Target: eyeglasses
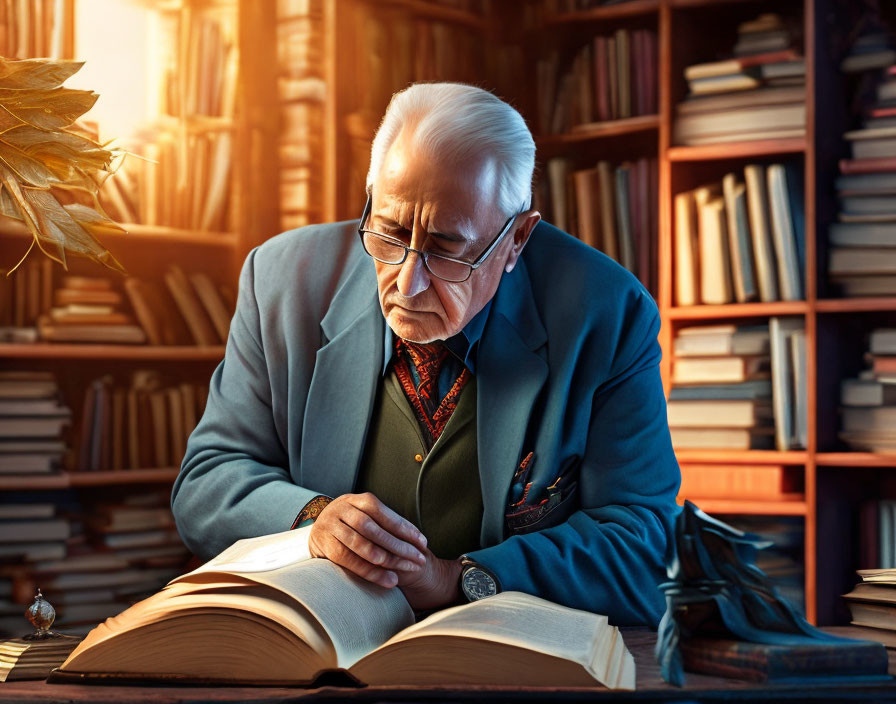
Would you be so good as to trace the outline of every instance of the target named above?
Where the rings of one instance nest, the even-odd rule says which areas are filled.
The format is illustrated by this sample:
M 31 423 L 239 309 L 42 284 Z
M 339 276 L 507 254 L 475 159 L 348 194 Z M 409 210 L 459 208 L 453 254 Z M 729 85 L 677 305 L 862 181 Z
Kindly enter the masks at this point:
M 368 255 L 382 263 L 393 265 L 401 265 L 406 259 L 410 251 L 416 252 L 423 260 L 426 270 L 433 276 L 448 282 L 459 283 L 466 281 L 475 269 L 479 268 L 496 247 L 508 230 L 517 215 L 510 216 L 498 234 L 482 254 L 472 263 L 430 252 L 418 250 L 405 245 L 393 237 L 365 228 L 371 209 L 372 196 L 368 195 L 367 201 L 361 218 L 358 230 L 364 248 Z

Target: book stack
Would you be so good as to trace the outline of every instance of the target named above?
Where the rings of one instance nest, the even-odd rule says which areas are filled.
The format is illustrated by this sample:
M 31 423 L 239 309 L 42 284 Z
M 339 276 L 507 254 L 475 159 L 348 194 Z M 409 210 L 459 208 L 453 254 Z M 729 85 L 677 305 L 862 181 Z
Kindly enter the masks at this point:
M 861 630 L 856 636 L 879 642 L 890 648 L 896 648 L 896 571 L 891 554 L 888 565 L 873 569 L 861 569 L 856 571 L 862 580 L 849 593 L 842 595 L 852 615 L 851 624 Z M 893 541 L 892 534 L 894 529 L 892 521 L 889 526 L 891 548 Z
M 674 356 L 672 370 L 672 385 L 667 406 L 668 419 L 673 445 L 678 449 L 754 449 L 771 447 L 774 439 L 772 411 L 772 385 L 769 379 L 769 331 L 766 325 L 753 326 L 717 325 L 684 328 L 679 330 L 674 341 Z
M 657 235 L 656 203 L 657 193 L 657 160 L 644 158 L 615 165 L 602 159 L 594 168 L 574 170 L 570 159 L 559 157 L 547 161 L 548 188 L 536 192 L 536 207 L 557 227 L 574 235 L 587 244 L 600 250 L 636 274 L 649 290 L 655 290 L 655 263 Z
M 555 52 L 539 60 L 536 66 L 536 83 L 539 109 L 538 118 L 541 134 L 558 134 L 590 129 L 593 123 L 657 113 L 657 36 L 652 30 L 619 28 L 614 34 L 593 37 L 592 42 L 580 48 L 568 65 L 561 64 L 560 54 Z
M 61 402 L 59 388 L 52 373 L 36 371 L 2 371 L 0 375 L 0 475 L 37 474 L 46 474 L 58 471 L 62 464 L 66 446 L 63 437 L 64 428 L 70 424 L 71 410 Z
M 41 339 L 50 342 L 93 342 L 97 343 L 140 344 L 146 341 L 145 333 L 129 314 L 122 311 L 123 298 L 120 292 L 114 289 L 111 279 L 104 277 L 69 276 L 62 277 L 62 285 L 53 292 L 55 306 L 38 318 L 37 327 Z
M 787 450 L 806 447 L 808 423 L 805 333 L 803 319 L 772 317 L 767 325 L 736 325 L 698 326 L 680 329 L 673 343 L 672 385 L 667 406 L 673 445 L 680 449 L 770 449 Z
M 51 287 L 39 296 L 12 297 L 22 303 L 15 306 L 24 310 L 26 301 L 47 299 L 53 303 L 40 313 L 42 304 L 35 306 L 37 328 L 33 339 L 10 336 L 3 337 L 3 330 L 26 333 L 29 328 L 0 328 L 0 339 L 19 342 L 30 342 L 38 338 L 50 342 L 171 345 L 217 346 L 226 343 L 235 303 L 230 289 L 216 284 L 205 272 L 185 273 L 178 265 L 171 265 L 165 273 L 163 284 L 130 276 L 123 281 L 124 296 L 109 277 L 62 276 L 61 286 L 54 291 Z M 41 263 L 34 273 L 41 273 L 47 268 Z M 39 278 L 40 282 L 53 281 L 50 276 Z M 28 317 L 13 322 L 26 322 Z
M 109 471 L 145 468 L 179 467 L 185 451 L 187 439 L 201 417 L 207 396 L 207 387 L 191 383 L 164 383 L 160 374 L 154 370 L 137 370 L 133 374 L 129 385 L 117 385 L 111 375 L 105 375 L 92 381 L 85 394 L 76 471 Z
M 881 27 L 868 26 L 867 31 L 862 32 L 853 42 L 841 63 L 841 70 L 845 73 L 856 73 L 888 67 L 896 63 L 896 47 L 893 36 Z
M 58 549 L 52 555 L 48 549 L 42 557 L 35 551 L 0 565 L 0 583 L 6 582 L 16 610 L 18 622 L 13 618 L 0 622 L 0 628 L 13 635 L 23 630 L 22 610 L 38 587 L 58 612 L 54 627 L 69 633 L 85 633 L 98 623 L 157 591 L 171 578 L 181 573 L 190 555 L 178 536 L 169 507 L 170 496 L 168 491 L 153 491 L 148 493 L 130 494 L 113 503 L 94 503 L 66 512 L 68 517 L 52 519 L 71 528 L 70 533 L 81 532 L 55 544 Z M 52 515 L 53 504 L 15 504 L 21 511 L 29 506 L 33 514 L 42 507 L 45 515 Z
M 831 224 L 829 230 L 830 246 L 828 268 L 829 277 L 844 296 L 871 296 L 896 295 L 896 64 L 880 71 L 882 77 L 875 90 L 875 101 L 867 108 L 862 128 L 844 133 L 844 137 L 850 144 L 852 158 L 840 160 L 840 174 L 835 183 L 840 205 L 837 221 Z
M 27 594 L 16 591 L 10 570 L 14 568 L 25 569 L 39 561 L 60 559 L 66 552 L 66 542 L 71 534 L 70 520 L 56 515 L 56 509 L 53 503 L 19 502 L 0 504 L 0 633 L 7 635 L 23 635 L 28 626 L 23 617 L 23 611 L 37 591 Z
M 802 517 L 782 516 L 762 516 L 739 515 L 722 517 L 724 521 L 737 529 L 755 534 L 773 544 L 757 552 L 756 565 L 769 577 L 779 594 L 799 610 L 805 612 L 804 536 L 805 531 Z
M 841 403 L 842 427 L 839 437 L 854 450 L 877 452 L 896 452 L 896 328 L 876 328 L 869 335 L 869 351 L 866 356 L 869 365 L 856 379 L 844 379 L 841 383 Z
M 757 301 L 800 300 L 804 298 L 805 243 L 802 170 L 798 164 L 754 165 L 745 166 L 742 181 L 736 173 L 726 174 L 722 181 L 677 194 L 674 201 L 674 288 L 676 305 L 717 304 Z
M 805 133 L 805 62 L 794 48 L 795 43 L 790 31 L 777 13 L 768 13 L 739 25 L 737 42 L 731 59 L 689 66 L 684 70 L 690 93 L 677 107 L 673 138 L 675 144 L 695 145 L 763 139 L 802 137 Z

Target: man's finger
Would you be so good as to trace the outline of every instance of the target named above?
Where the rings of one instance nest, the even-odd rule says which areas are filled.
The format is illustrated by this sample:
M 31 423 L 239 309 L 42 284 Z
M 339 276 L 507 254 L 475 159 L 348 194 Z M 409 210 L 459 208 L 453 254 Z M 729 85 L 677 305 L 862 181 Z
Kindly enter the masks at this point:
M 397 584 L 398 579 L 395 573 L 372 564 L 358 555 L 352 547 L 343 542 L 343 538 L 350 540 L 349 531 L 341 532 L 330 534 L 335 544 L 328 551 L 328 559 L 333 562 L 347 569 L 365 580 L 375 583 L 387 588 L 391 588 Z M 354 532 L 350 534 L 357 536 Z
M 426 561 L 425 555 L 412 544 L 401 540 L 378 524 L 376 520 L 360 509 L 344 513 L 341 517 L 342 521 L 358 533 L 395 556 L 416 562 L 423 566 Z M 384 555 L 382 560 L 372 559 L 377 565 L 385 561 L 389 555 Z
M 353 497 L 349 502 L 354 506 L 370 516 L 386 531 L 396 537 L 412 543 L 421 552 L 426 548 L 426 538 L 414 524 L 402 517 L 383 503 L 372 493 L 367 492 Z

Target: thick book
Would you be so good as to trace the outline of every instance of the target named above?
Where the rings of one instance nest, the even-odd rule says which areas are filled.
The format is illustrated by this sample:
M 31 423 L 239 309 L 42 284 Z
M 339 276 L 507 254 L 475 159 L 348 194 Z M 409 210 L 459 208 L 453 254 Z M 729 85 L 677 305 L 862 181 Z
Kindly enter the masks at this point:
M 705 304 L 726 304 L 734 301 L 729 248 L 729 241 L 725 219 L 724 202 L 722 198 L 711 198 L 701 203 L 698 194 L 697 199 L 699 253 L 700 251 L 700 301 Z
M 699 295 L 699 264 L 697 223 L 693 192 L 686 191 L 676 195 L 674 200 L 675 222 L 674 249 L 675 268 L 674 272 L 676 304 L 680 306 L 696 305 Z
M 861 641 L 845 644 L 841 642 L 808 641 L 801 645 L 774 645 L 705 638 L 684 639 L 680 645 L 684 666 L 689 671 L 758 682 L 779 683 L 815 683 L 825 679 L 840 682 L 852 678 L 866 682 L 869 678 L 890 679 L 887 674 L 888 658 L 886 649 L 876 642 Z
M 729 173 L 723 179 L 723 196 L 724 196 L 735 297 L 738 302 L 750 302 L 758 299 L 758 291 L 754 274 L 753 249 L 748 216 L 745 184 L 738 182 L 735 173 Z
M 311 558 L 295 530 L 239 540 L 208 563 L 169 582 L 163 589 L 95 627 L 57 670 L 52 671 L 47 682 L 107 682 L 310 685 L 321 676 L 348 684 L 393 685 L 452 685 L 579 686 L 635 689 L 635 663 L 617 628 L 609 625 L 605 616 L 568 608 L 528 594 L 509 591 L 471 603 L 442 609 L 415 624 L 414 613 L 399 589 L 387 589 L 358 578 L 328 560 Z
M 773 248 L 768 190 L 766 183 L 765 166 L 754 164 L 745 167 L 745 180 L 750 227 L 760 300 L 764 302 L 775 301 L 779 299 L 777 259 Z

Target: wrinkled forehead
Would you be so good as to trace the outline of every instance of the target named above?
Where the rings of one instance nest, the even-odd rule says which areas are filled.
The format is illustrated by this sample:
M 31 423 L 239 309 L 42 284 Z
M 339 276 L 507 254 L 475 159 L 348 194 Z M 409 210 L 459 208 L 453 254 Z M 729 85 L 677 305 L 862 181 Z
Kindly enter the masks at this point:
M 418 146 L 414 140 L 403 133 L 389 148 L 373 185 L 372 213 L 376 216 L 390 218 L 398 222 L 418 215 L 429 222 L 426 228 L 469 234 L 486 232 L 495 227 L 495 221 L 501 218 L 498 206 L 499 176 L 496 159 L 486 154 L 477 154 L 458 157 L 445 149 L 440 153 Z

